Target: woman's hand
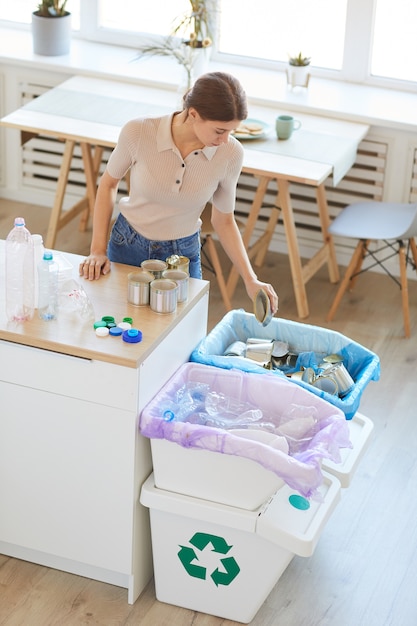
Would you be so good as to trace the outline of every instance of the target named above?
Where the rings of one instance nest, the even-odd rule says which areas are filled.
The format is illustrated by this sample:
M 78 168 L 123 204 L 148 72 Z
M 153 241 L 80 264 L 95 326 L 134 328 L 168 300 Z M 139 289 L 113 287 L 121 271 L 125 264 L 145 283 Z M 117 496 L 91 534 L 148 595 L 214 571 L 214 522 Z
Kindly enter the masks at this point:
M 97 280 L 100 278 L 101 274 L 105 275 L 109 273 L 111 268 L 110 262 L 108 258 L 105 254 L 97 254 L 99 255 L 90 254 L 79 266 L 79 275 L 89 280 Z
M 256 295 L 259 290 L 262 289 L 267 293 L 270 303 L 271 309 L 273 316 L 278 310 L 278 296 L 275 291 L 271 284 L 262 282 L 256 279 L 249 281 L 245 284 L 246 290 L 249 297 L 253 302 Z

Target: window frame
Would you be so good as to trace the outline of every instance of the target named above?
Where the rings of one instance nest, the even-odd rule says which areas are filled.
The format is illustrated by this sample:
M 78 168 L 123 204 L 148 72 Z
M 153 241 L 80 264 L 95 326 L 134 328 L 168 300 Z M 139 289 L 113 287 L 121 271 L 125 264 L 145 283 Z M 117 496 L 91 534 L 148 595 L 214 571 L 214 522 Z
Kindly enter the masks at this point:
M 372 38 L 368 35 L 374 31 L 376 0 L 348 0 L 346 17 L 345 42 L 342 67 L 340 71 L 325 69 L 314 66 L 314 57 L 311 66 L 311 73 L 315 76 L 345 82 L 398 89 L 402 91 L 416 91 L 417 82 L 383 77 L 371 76 L 370 71 L 372 48 Z M 74 31 L 73 36 L 82 40 L 136 49 L 146 40 L 149 41 L 150 35 L 145 33 L 98 28 L 99 0 L 80 0 L 80 31 Z M 271 61 L 222 53 L 217 50 L 215 37 L 211 59 L 217 63 L 226 63 L 230 65 L 240 65 L 275 71 L 285 72 L 287 65 L 285 61 Z M 13 27 L 30 29 L 30 24 L 19 24 L 13 23 Z M 0 19 L 0 26 L 10 27 L 11 23 Z M 215 5 L 222 0 L 213 0 Z M 152 39 L 159 40 L 158 35 Z M 36 0 L 34 0 L 34 10 L 36 6 Z M 214 24 L 214 34 L 217 28 Z

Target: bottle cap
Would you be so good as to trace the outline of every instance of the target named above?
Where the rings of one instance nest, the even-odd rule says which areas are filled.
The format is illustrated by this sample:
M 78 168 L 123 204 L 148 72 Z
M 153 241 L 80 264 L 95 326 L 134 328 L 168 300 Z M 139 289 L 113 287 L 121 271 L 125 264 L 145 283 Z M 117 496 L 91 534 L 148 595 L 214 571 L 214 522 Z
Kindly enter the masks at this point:
M 116 326 L 109 328 L 109 334 L 112 336 L 118 336 L 122 335 L 123 331 L 120 327 Z
M 115 320 L 114 316 L 113 316 L 107 315 L 109 316 L 103 316 L 101 320 L 107 323 L 114 323 L 115 321 Z
M 45 251 L 43 255 L 43 259 L 49 261 L 53 259 L 53 255 L 52 252 L 48 251 Z
M 130 317 L 124 317 L 122 321 L 122 322 L 129 323 L 131 326 L 133 323 L 133 319 Z
M 104 337 L 108 335 L 109 335 L 109 329 L 105 326 L 103 327 L 97 327 L 95 332 L 98 337 Z
M 118 324 L 118 328 L 119 327 L 124 331 L 128 330 L 132 327 L 131 323 L 130 323 L 123 321 Z
M 142 332 L 139 330 L 132 328 L 131 329 L 125 330 L 123 333 L 122 337 L 125 342 L 132 343 L 139 343 L 142 339 Z
M 106 327 L 107 325 L 105 321 L 101 320 L 94 322 L 94 329 L 96 329 L 100 327 Z

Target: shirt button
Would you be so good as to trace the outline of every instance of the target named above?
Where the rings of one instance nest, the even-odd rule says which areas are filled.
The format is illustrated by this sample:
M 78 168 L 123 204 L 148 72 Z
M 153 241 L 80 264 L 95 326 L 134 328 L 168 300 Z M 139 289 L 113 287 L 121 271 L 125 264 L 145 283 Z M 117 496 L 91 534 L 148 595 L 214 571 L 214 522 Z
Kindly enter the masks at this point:
M 197 150 L 194 154 L 194 155 L 198 155 L 198 154 Z
M 176 184 L 180 184 L 180 180 L 176 180 Z
M 185 164 L 183 162 L 182 165 L 183 169 L 185 166 Z

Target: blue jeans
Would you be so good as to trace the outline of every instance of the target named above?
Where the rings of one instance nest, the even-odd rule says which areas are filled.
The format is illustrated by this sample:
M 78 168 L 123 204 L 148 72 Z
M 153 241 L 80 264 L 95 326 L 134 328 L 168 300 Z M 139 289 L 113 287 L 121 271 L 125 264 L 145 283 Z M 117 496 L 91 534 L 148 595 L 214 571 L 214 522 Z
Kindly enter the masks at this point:
M 199 232 L 187 237 L 175 240 L 169 240 L 163 241 L 147 239 L 134 230 L 123 215 L 119 214 L 112 229 L 108 245 L 107 254 L 110 261 L 139 267 L 144 260 L 151 259 L 157 259 L 165 261 L 169 256 L 173 255 L 186 256 L 189 260 L 189 272 L 191 277 L 201 279 L 202 274 L 200 250 L 201 248 Z

